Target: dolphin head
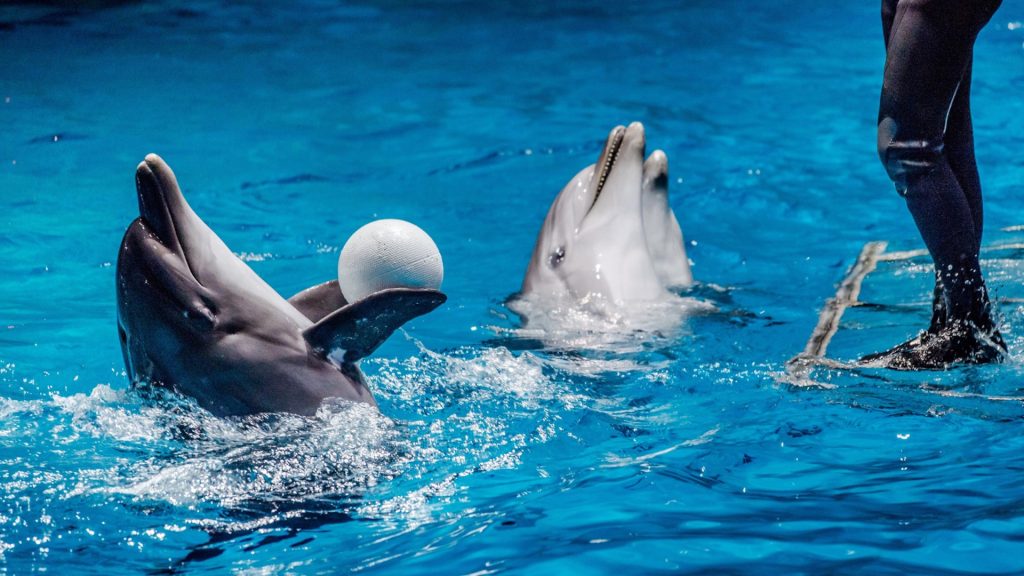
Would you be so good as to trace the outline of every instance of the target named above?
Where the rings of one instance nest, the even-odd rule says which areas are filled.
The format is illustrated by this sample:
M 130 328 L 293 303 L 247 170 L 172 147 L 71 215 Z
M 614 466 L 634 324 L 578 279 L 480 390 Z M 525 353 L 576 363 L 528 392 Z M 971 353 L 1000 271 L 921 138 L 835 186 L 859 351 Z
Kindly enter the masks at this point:
M 283 381 L 282 370 L 296 369 L 297 361 L 281 362 L 282 358 L 302 360 L 307 357 L 307 346 L 300 332 L 313 324 L 240 260 L 188 205 L 169 166 L 158 156 L 150 154 L 137 166 L 136 181 L 140 216 L 129 225 L 119 251 L 117 270 L 118 330 L 126 366 L 133 381 L 145 380 L 174 385 L 214 409 L 225 412 L 244 412 L 264 400 L 242 390 L 242 386 L 259 384 L 260 379 Z M 296 390 L 291 397 L 303 402 L 303 390 Z M 226 386 L 239 387 L 233 394 L 221 393 Z
M 301 328 L 310 323 L 282 298 L 230 250 L 218 236 L 199 218 L 186 201 L 170 168 L 158 155 L 150 154 L 136 168 L 136 183 L 140 216 L 127 229 L 118 261 L 118 280 L 119 312 L 122 328 L 128 323 L 125 316 L 141 316 L 136 323 L 187 327 L 200 333 L 209 331 L 227 316 L 223 307 L 231 305 L 232 299 L 217 298 L 226 291 L 244 294 L 247 303 L 246 314 L 260 314 L 260 308 L 280 311 Z M 155 322 L 157 313 L 169 316 L 162 322 Z M 138 306 L 140 300 L 152 300 L 147 306 Z
M 657 150 L 645 164 L 645 136 L 642 124 L 635 122 L 628 127 L 617 126 L 610 133 L 596 163 L 579 172 L 561 192 L 551 206 L 538 237 L 521 291 L 522 295 L 565 296 L 576 298 L 599 296 L 613 302 L 630 302 L 660 299 L 668 293 L 660 268 L 672 269 L 673 264 L 657 262 L 665 250 L 651 250 L 645 217 L 658 220 L 653 236 L 660 246 L 666 244 L 664 229 L 667 214 L 672 215 L 665 194 L 657 195 L 667 189 L 667 161 L 663 152 Z M 681 234 L 678 250 L 682 251 Z
M 170 328 L 180 328 L 198 334 L 211 331 L 217 320 L 217 304 L 211 293 L 202 285 L 197 276 L 197 270 L 208 266 L 210 254 L 200 255 L 195 236 L 208 237 L 208 231 L 185 201 L 170 169 L 158 156 L 151 154 L 137 167 L 136 174 L 139 214 L 126 231 L 118 257 L 117 275 L 118 327 L 126 362 L 131 370 L 130 349 L 142 339 L 171 339 Z
M 433 310 L 445 301 L 443 293 L 431 289 L 393 288 L 378 291 L 352 303 L 346 302 L 335 280 L 304 291 L 287 302 L 232 252 L 189 207 L 170 168 L 158 156 L 150 154 L 137 168 L 136 177 L 140 216 L 128 227 L 121 245 L 117 265 L 118 330 L 127 371 L 132 382 L 149 382 L 171 387 L 198 400 L 201 405 L 220 415 L 274 411 L 312 414 L 324 398 L 335 397 L 375 404 L 357 362 L 372 352 L 406 321 Z
M 125 238 L 138 249 L 134 259 L 151 272 L 149 279 L 180 298 L 190 296 L 206 302 L 185 303 L 185 311 L 206 315 L 213 300 L 210 291 L 240 293 L 245 296 L 248 306 L 267 307 L 278 309 L 301 327 L 309 322 L 249 267 L 241 261 L 189 206 L 170 167 L 157 154 L 149 154 L 136 168 L 136 183 L 140 216 L 129 228 Z

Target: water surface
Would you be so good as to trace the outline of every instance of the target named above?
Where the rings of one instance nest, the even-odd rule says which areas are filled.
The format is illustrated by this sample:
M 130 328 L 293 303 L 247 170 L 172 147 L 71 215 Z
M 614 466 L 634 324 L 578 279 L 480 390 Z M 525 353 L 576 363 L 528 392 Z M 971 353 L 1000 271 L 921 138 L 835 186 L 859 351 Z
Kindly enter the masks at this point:
M 0 6 L 0 343 L 0 568 L 9 573 L 134 573 L 166 570 L 279 574 L 435 572 L 642 573 L 1014 574 L 1024 570 L 1024 459 L 1020 253 L 985 256 L 1013 357 L 1008 365 L 919 374 L 817 372 L 821 386 L 793 387 L 782 378 L 785 361 L 802 349 L 819 310 L 865 241 L 886 239 L 894 251 L 921 247 L 915 228 L 875 157 L 875 121 L 883 53 L 877 7 L 870 3 L 699 1 L 613 5 L 606 3 L 247 1 L 200 0 L 67 9 L 22 4 Z M 329 402 L 314 419 L 275 414 L 238 421 L 215 419 L 172 395 L 128 389 L 114 326 L 113 264 L 123 230 L 137 213 L 133 169 L 148 151 L 159 153 L 174 167 L 193 207 L 251 266 L 285 296 L 331 277 L 343 240 L 368 220 L 389 217 L 413 220 L 432 235 L 445 257 L 447 305 L 398 333 L 364 365 L 381 410 Z M 573 350 L 542 348 L 509 336 L 519 324 L 502 302 L 518 289 L 539 225 L 554 195 L 581 167 L 593 162 L 610 127 L 642 120 L 651 146 L 668 152 L 671 194 L 702 287 L 696 294 L 722 311 L 690 317 L 684 329 L 665 338 L 634 335 Z M 1024 177 L 1024 3 L 1007 0 L 977 42 L 974 90 L 978 154 L 987 197 L 986 232 L 990 241 L 1014 241 Z M 927 322 L 927 259 L 883 266 L 865 285 L 864 298 L 890 307 L 851 311 L 832 351 L 841 360 L 893 344 Z

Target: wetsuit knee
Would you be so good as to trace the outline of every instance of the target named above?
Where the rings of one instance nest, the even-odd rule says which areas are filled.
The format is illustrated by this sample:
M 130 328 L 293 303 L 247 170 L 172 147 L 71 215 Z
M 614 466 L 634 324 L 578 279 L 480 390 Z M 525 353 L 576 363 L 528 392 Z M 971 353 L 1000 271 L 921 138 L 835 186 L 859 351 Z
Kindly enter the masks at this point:
M 909 185 L 918 179 L 934 171 L 941 163 L 943 151 L 943 142 L 941 136 L 931 139 L 905 139 L 899 137 L 896 120 L 885 116 L 878 125 L 878 154 L 890 178 L 894 183 L 898 192 L 902 195 L 906 195 Z

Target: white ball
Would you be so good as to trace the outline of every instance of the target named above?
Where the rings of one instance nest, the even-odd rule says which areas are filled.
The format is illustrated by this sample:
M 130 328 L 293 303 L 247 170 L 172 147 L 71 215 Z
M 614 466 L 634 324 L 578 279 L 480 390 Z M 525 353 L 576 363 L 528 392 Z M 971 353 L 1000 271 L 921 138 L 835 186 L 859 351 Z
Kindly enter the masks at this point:
M 428 234 L 412 223 L 396 219 L 383 219 L 366 224 L 355 232 L 347 241 L 341 251 L 338 263 L 338 276 L 340 288 L 347 301 L 351 303 L 383 289 L 400 287 L 440 289 L 443 278 L 443 263 L 439 250 Z

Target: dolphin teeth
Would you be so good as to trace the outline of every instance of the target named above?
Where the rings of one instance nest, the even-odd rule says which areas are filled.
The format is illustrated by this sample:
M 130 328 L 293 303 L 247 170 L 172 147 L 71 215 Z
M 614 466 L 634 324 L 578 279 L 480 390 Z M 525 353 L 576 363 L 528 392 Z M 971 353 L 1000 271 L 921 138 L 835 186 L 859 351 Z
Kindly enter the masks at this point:
M 595 192 L 591 208 L 595 205 L 601 193 L 619 152 L 624 138 L 625 130 L 619 130 L 614 136 L 612 141 L 609 144 L 609 148 L 607 156 L 603 164 L 600 169 L 597 186 Z

